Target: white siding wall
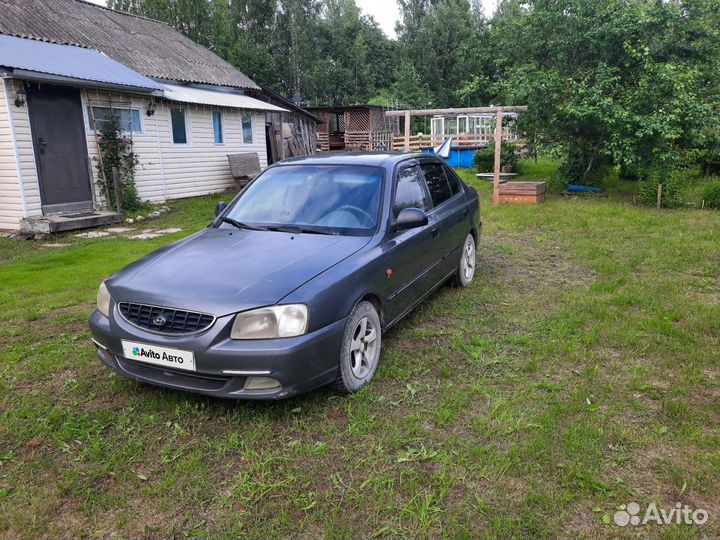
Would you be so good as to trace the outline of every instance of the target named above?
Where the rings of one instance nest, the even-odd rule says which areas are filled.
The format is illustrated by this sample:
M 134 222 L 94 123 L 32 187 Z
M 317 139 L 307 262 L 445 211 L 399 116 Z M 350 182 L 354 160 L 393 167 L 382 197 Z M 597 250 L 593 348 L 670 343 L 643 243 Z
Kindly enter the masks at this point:
M 14 144 L 10 120 L 8 100 L 13 108 L 14 94 L 5 91 L 5 81 L 0 79 L 0 229 L 18 229 L 19 221 L 23 215 L 22 203 Z
M 42 215 L 40 193 L 35 159 L 34 148 L 32 140 L 28 105 L 26 104 L 21 109 L 13 106 L 10 110 L 15 131 L 16 143 L 20 160 L 20 167 L 28 216 Z M 12 81 L 14 93 L 23 84 L 18 81 Z
M 90 130 L 87 115 L 87 104 L 139 108 L 143 132 L 132 134 L 134 149 L 140 161 L 136 171 L 136 183 L 140 198 L 159 203 L 168 199 L 196 196 L 224 190 L 234 185 L 226 154 L 245 152 L 257 152 L 262 169 L 267 166 L 264 112 L 251 112 L 253 124 L 253 140 L 251 144 L 243 144 L 241 117 L 243 111 L 225 108 L 221 109 L 186 104 L 188 145 L 173 145 L 168 103 L 158 103 L 155 116 L 146 116 L 147 98 L 82 90 L 83 112 L 93 180 L 94 197 L 98 206 L 104 205 L 104 200 L 97 182 L 98 176 L 97 163 L 98 155 L 95 134 Z M 4 84 L 0 80 L 0 229 L 18 229 L 20 220 L 24 214 L 10 120 L 13 124 L 28 216 L 42 216 L 40 193 L 27 104 L 19 108 L 12 104 L 20 81 L 7 81 L 11 106 L 7 107 Z M 215 145 L 212 121 L 212 110 L 223 110 L 224 145 Z M 172 106 L 184 106 L 177 102 Z
M 128 106 L 140 109 L 142 132 L 132 134 L 134 149 L 140 161 L 136 171 L 136 183 L 141 199 L 159 202 L 169 199 L 195 196 L 224 190 L 234 185 L 228 163 L 227 154 L 243 152 L 257 152 L 262 169 L 267 166 L 264 112 L 252 112 L 253 122 L 253 143 L 245 144 L 242 140 L 241 111 L 236 109 L 222 109 L 173 103 L 173 107 L 185 107 L 188 145 L 173 145 L 170 118 L 170 103 L 158 103 L 154 116 L 146 116 L 147 98 L 105 94 L 88 91 L 82 98 L 92 104 L 107 106 L 111 102 L 115 107 Z M 215 145 L 212 121 L 212 110 L 222 110 L 224 145 Z M 93 165 L 93 173 L 97 181 L 97 146 L 93 132 L 87 129 L 89 151 Z M 102 202 L 102 197 L 96 184 L 96 199 Z

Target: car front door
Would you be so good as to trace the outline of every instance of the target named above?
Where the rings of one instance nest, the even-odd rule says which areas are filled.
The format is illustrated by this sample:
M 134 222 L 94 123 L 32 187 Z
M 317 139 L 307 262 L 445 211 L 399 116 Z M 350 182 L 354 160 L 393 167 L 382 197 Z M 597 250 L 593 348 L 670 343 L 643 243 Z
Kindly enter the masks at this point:
M 389 232 L 383 247 L 388 277 L 385 282 L 386 314 L 386 322 L 391 322 L 401 316 L 415 304 L 429 288 L 432 270 L 437 263 L 436 256 L 438 250 L 433 246 L 437 243 L 439 229 L 434 221 L 430 220 L 427 225 L 407 230 Z M 401 211 L 406 208 L 417 208 L 428 213 L 432 207 L 430 197 L 420 170 L 416 163 L 403 165 L 397 172 L 395 178 L 390 222 L 393 223 Z
M 458 263 L 463 242 L 469 230 L 468 223 L 469 212 L 461 186 L 452 171 L 446 170 L 446 166 L 435 160 L 430 161 L 422 161 L 419 165 L 432 200 L 433 208 L 429 215 L 431 222 L 435 223 L 435 228 L 439 228 L 438 241 L 432 245 L 434 251 L 433 258 L 441 260 L 434 270 L 432 276 L 435 284 L 454 270 Z

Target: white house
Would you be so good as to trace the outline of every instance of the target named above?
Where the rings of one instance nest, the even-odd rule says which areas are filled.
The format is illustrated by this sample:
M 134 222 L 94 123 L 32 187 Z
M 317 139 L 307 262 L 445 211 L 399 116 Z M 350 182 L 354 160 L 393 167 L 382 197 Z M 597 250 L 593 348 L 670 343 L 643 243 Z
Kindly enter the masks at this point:
M 139 159 L 135 180 L 140 198 L 156 202 L 220 191 L 233 185 L 227 154 L 256 152 L 262 168 L 267 166 L 265 119 L 266 112 L 288 112 L 283 108 L 257 99 L 260 88 L 246 76 L 208 50 L 196 44 L 164 23 L 115 11 L 78 0 L 3 0 L 3 15 L 0 22 L 0 229 L 15 229 L 42 221 L 53 221 L 55 230 L 96 224 L 119 218 L 116 214 L 99 212 L 108 206 L 98 185 L 98 142 L 96 130 L 111 116 L 117 116 Z

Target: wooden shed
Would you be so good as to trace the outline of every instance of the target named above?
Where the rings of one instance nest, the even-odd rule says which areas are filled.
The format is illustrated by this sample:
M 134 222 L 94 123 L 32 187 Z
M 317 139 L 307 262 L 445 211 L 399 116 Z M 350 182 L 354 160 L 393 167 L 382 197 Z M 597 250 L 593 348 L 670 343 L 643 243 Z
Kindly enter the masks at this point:
M 316 127 L 318 149 L 322 151 L 346 150 L 353 151 L 391 150 L 393 137 L 400 134 L 399 125 L 399 119 L 385 116 L 386 109 L 380 106 L 362 105 L 352 105 L 350 106 L 324 107 L 311 107 L 307 109 L 322 121 Z
M 290 157 L 310 155 L 315 153 L 317 148 L 316 127 L 321 123 L 321 119 L 278 93 L 266 87 L 262 87 L 262 92 L 257 96 L 264 101 L 282 107 L 285 111 L 267 111 L 265 127 L 267 146 L 268 165 Z

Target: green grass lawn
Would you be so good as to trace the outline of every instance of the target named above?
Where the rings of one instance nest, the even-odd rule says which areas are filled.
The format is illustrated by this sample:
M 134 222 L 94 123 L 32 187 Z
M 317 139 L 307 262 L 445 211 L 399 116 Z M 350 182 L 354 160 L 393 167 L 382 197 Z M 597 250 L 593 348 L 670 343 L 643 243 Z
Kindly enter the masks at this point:
M 610 199 L 551 196 L 542 206 L 505 205 L 491 209 L 488 183 L 482 184 L 484 229 L 475 282 L 465 291 L 444 287 L 387 336 L 375 383 L 355 396 L 340 397 L 325 389 L 278 403 L 229 402 L 159 389 L 116 377 L 97 361 L 86 324 L 100 281 L 139 256 L 208 224 L 218 196 L 174 202 L 170 214 L 136 228 L 182 227 L 184 232 L 152 240 L 54 238 L 67 247 L 43 248 L 42 242 L 0 239 L 0 537 L 328 537 L 335 538 L 620 537 L 718 537 L 720 529 L 720 213 L 694 210 L 657 211 Z M 618 528 L 610 522 L 617 506 L 634 501 L 644 506 L 653 501 L 670 510 L 677 501 L 710 512 L 708 524 Z

